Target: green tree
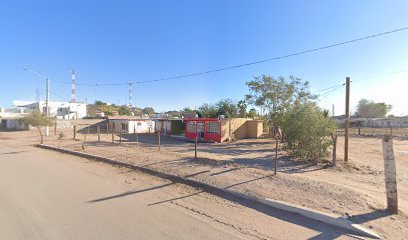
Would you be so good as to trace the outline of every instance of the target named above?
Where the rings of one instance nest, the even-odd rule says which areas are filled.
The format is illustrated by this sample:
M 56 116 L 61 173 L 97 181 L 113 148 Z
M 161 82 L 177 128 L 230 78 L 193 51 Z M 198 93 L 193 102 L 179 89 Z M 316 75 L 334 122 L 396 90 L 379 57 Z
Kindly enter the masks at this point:
M 335 121 L 328 117 L 326 112 L 322 110 L 313 102 L 303 104 L 298 104 L 285 113 L 283 117 L 281 126 L 285 137 L 285 146 L 287 150 L 297 157 L 306 160 L 320 161 L 328 156 L 330 147 L 333 143 L 330 135 L 335 132 L 337 128 Z
M 216 106 L 206 103 L 205 103 L 199 107 L 198 110 L 199 117 L 210 118 L 216 118 L 217 116 L 218 108 L 217 110 Z
M 108 104 L 104 102 L 99 100 L 96 100 L 94 104 L 94 105 L 99 106 L 107 105 Z
M 145 107 L 142 112 L 145 114 L 154 114 L 155 112 L 155 110 L 151 107 Z
M 220 115 L 224 115 L 227 118 L 233 118 L 238 117 L 238 110 L 237 106 L 232 100 L 228 99 L 225 99 L 218 101 L 215 106 L 217 110 L 217 116 L 214 117 L 216 117 Z
M 131 112 L 129 108 L 125 106 L 121 106 L 118 110 L 119 115 L 123 115 L 127 116 L 131 115 Z
M 256 106 L 266 109 L 276 128 L 280 126 L 284 113 L 289 110 L 294 106 L 299 104 L 302 105 L 308 102 L 308 101 L 316 99 L 316 96 L 311 94 L 309 90 L 309 83 L 306 81 L 304 82 L 299 78 L 291 76 L 287 79 L 281 76 L 277 79 L 267 75 L 261 75 L 246 83 L 249 88 L 250 94 L 246 95 L 247 102 Z
M 56 123 L 55 122 L 54 118 L 48 117 L 38 111 L 34 111 L 20 120 L 22 122 L 27 125 L 30 125 L 36 128 L 37 128 L 38 131 L 40 136 L 40 143 L 43 144 L 44 140 L 43 134 L 41 128 L 47 126 L 52 126 Z
M 258 113 L 257 115 L 257 112 L 255 108 L 251 108 L 248 113 L 247 116 L 248 117 L 253 119 L 257 117 Z
M 388 112 L 392 109 L 392 106 L 384 103 L 383 102 L 379 103 L 374 102 L 366 99 L 361 99 L 358 103 L 357 108 L 357 112 L 356 110 L 355 115 L 356 117 L 365 118 L 381 118 L 385 117 Z
M 184 110 L 180 111 L 184 113 L 190 113 L 195 111 L 191 109 L 192 108 L 186 107 L 182 109 Z
M 247 105 L 246 101 L 242 100 L 238 101 L 237 105 L 238 109 L 239 117 L 244 118 L 247 116 Z

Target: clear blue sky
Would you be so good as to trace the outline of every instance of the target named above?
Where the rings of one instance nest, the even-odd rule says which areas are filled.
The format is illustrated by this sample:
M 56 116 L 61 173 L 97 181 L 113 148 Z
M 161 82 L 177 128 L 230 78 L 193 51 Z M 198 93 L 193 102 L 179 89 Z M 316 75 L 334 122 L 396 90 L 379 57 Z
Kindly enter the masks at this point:
M 271 1 L 208 0 L 196 1 L 70 1 L 2 1 L 0 12 L 0 79 L 1 83 L 0 106 L 10 106 L 14 99 L 35 99 L 35 88 L 40 85 L 44 99 L 44 82 L 22 68 L 28 67 L 51 78 L 52 100 L 70 99 L 70 86 L 53 82 L 53 80 L 70 82 L 70 69 L 75 66 L 78 83 L 103 83 L 141 81 L 197 72 L 270 58 L 365 36 L 402 27 L 408 26 L 408 1 Z M 140 107 L 151 106 L 160 111 L 198 106 L 205 102 L 212 103 L 223 98 L 241 100 L 248 91 L 245 82 L 260 74 L 296 76 L 311 82 L 313 92 L 344 82 L 346 75 L 354 80 L 408 69 L 408 30 L 390 35 L 348 45 L 248 67 L 178 80 L 133 85 L 133 104 Z M 408 87 L 408 72 L 352 82 L 352 111 L 359 99 L 363 97 L 392 104 L 396 114 L 408 114 L 408 103 L 406 95 Z M 77 86 L 77 100 L 92 102 L 97 99 L 117 104 L 127 104 L 127 85 L 119 86 L 99 87 Z M 344 91 L 339 90 L 321 100 L 320 105 L 329 109 L 334 102 L 337 114 L 344 113 Z

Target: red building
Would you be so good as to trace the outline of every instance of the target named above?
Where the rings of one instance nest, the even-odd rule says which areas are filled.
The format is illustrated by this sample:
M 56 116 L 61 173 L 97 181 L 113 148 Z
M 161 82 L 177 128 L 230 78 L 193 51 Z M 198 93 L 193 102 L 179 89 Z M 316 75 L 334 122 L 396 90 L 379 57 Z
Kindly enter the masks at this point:
M 185 134 L 186 138 L 190 138 L 194 139 L 196 137 L 199 139 L 207 140 L 211 141 L 220 142 L 222 141 L 221 126 L 222 128 L 221 120 L 217 118 L 188 118 L 190 119 L 185 119 L 186 127 L 186 129 Z

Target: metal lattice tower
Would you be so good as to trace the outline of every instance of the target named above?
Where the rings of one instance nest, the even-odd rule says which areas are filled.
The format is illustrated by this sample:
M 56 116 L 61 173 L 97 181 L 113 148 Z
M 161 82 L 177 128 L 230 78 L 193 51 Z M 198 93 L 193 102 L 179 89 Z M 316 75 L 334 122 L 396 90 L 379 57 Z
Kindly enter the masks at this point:
M 132 87 L 133 83 L 131 82 L 128 83 L 129 87 L 129 90 L 128 95 L 129 93 L 128 98 L 128 106 L 129 108 L 132 107 Z
M 76 90 L 75 75 L 75 70 L 73 67 L 72 72 L 72 85 L 71 98 L 71 102 L 76 102 Z

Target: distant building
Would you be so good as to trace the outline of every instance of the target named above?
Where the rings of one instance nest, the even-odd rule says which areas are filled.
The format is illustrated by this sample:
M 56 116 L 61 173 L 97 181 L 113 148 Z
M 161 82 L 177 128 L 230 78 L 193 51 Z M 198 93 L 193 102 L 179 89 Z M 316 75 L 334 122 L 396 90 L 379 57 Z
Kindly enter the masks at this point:
M 108 119 L 109 128 L 114 130 L 114 132 L 119 133 L 119 132 L 130 133 L 154 133 L 155 131 L 155 121 L 149 118 L 145 118 L 133 116 L 109 116 Z
M 1 124 L 0 125 L 0 129 L 1 131 L 20 130 L 26 130 L 29 128 L 19 120 L 28 114 L 28 113 L 23 110 L 25 109 L 13 108 L 0 108 L 0 120 Z
M 263 133 L 263 122 L 261 121 L 243 118 L 233 118 L 229 119 L 215 118 L 188 118 L 184 120 L 186 125 L 185 137 L 188 138 L 193 139 L 197 137 L 198 139 L 217 142 L 221 142 L 242 139 L 250 138 L 255 139 L 260 137 Z
M 350 127 L 357 127 L 378 128 L 391 128 L 389 127 L 398 128 L 407 128 L 408 126 L 408 117 L 391 117 L 389 118 L 350 118 Z M 338 116 L 333 118 L 344 127 L 345 120 L 345 116 Z
M 51 117 L 56 117 L 59 119 L 78 119 L 83 118 L 87 116 L 87 111 L 86 104 L 81 102 L 74 102 L 76 103 L 68 102 L 54 102 L 50 101 L 48 105 L 49 109 L 49 113 Z M 34 102 L 36 101 L 21 101 L 17 100 L 12 102 L 15 108 L 23 109 L 25 112 L 39 111 L 42 113 L 46 113 L 46 102 L 44 101 Z
M 155 119 L 155 131 L 161 132 L 162 134 L 169 135 L 181 135 L 184 131 L 185 133 L 185 123 L 181 120 L 183 119 L 168 119 L 162 118 L 160 119 Z
M 387 128 L 391 127 L 396 128 L 404 128 L 408 127 L 408 117 L 395 117 L 391 118 L 375 118 L 359 119 L 359 125 L 362 127 L 381 128 Z

